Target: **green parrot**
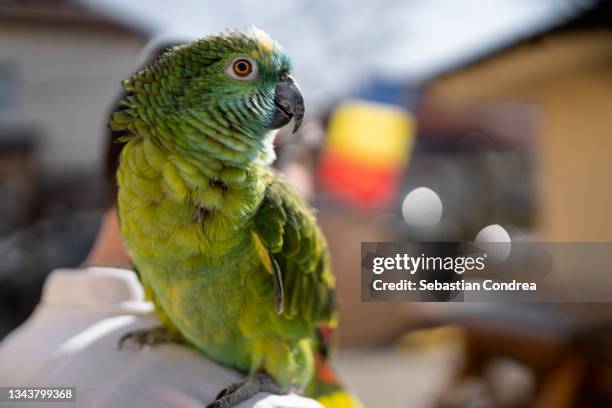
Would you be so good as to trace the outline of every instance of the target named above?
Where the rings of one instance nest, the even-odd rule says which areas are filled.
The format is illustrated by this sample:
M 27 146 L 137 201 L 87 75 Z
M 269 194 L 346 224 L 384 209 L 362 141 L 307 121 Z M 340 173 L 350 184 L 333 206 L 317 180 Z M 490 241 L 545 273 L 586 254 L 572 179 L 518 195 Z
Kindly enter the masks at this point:
M 327 362 L 331 334 L 337 322 L 333 277 L 327 245 L 311 210 L 282 177 L 268 166 L 274 159 L 273 140 L 277 129 L 293 120 L 297 131 L 304 116 L 304 100 L 291 74 L 290 60 L 277 43 L 262 31 L 252 28 L 244 31 L 230 31 L 172 48 L 123 83 L 127 96 L 118 102 L 123 107 L 112 116 L 111 128 L 122 133 L 123 146 L 117 177 L 119 187 L 118 204 L 122 235 L 148 297 L 152 300 L 163 327 L 126 334 L 119 342 L 129 339 L 148 344 L 177 339 L 192 345 L 214 361 L 248 374 L 245 379 L 222 390 L 209 407 L 231 407 L 260 391 L 285 392 L 296 390 L 317 399 L 326 407 L 361 407 L 357 399 L 343 390 Z

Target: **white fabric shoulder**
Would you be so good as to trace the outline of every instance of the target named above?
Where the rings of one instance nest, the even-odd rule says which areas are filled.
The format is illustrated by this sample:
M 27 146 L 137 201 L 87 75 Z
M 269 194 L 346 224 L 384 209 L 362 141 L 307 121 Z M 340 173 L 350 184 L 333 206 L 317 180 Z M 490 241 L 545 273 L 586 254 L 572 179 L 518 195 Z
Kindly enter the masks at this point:
M 85 269 L 60 269 L 51 273 L 44 286 L 41 302 L 31 317 L 0 344 L 0 386 L 52 385 L 68 385 L 77 387 L 77 403 L 71 403 L 70 407 L 117 407 L 121 406 L 140 407 L 201 407 L 226 385 L 239 379 L 240 374 L 212 362 L 190 347 L 173 344 L 161 345 L 141 350 L 132 347 L 116 350 L 117 341 L 125 332 L 159 325 L 150 303 L 145 301 L 143 291 L 137 277 L 132 271 L 108 268 L 89 268 Z M 321 408 L 316 401 L 296 396 L 259 395 L 239 405 L 240 408 Z

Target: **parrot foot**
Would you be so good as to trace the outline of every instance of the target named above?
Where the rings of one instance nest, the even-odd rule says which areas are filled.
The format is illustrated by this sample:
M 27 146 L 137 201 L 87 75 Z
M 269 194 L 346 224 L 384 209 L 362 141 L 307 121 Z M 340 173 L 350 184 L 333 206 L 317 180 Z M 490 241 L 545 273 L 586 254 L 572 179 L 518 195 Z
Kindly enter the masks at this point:
M 219 393 L 214 401 L 206 406 L 206 408 L 230 408 L 238 404 L 243 401 L 248 399 L 260 392 L 266 392 L 276 394 L 281 394 L 285 393 L 280 388 L 267 374 L 261 373 L 255 373 L 248 376 L 241 381 L 228 385 Z
M 137 345 L 140 350 L 145 346 L 152 346 L 164 343 L 173 342 L 181 342 L 180 336 L 160 326 L 152 328 L 132 331 L 125 334 L 120 338 L 117 344 L 117 348 L 118 350 L 122 348 L 124 343 L 129 340 L 131 342 Z

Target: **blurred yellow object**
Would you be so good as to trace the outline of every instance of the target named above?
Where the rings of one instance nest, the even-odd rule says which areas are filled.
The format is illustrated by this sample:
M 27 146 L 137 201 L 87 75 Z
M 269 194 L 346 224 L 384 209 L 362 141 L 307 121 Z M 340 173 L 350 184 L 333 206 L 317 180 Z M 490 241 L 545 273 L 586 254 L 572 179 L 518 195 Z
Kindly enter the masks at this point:
M 317 402 L 318 402 L 325 408 L 363 408 L 362 404 L 354 397 L 346 392 L 341 391 L 337 391 L 317 398 Z
M 441 345 L 454 344 L 458 345 L 465 343 L 465 330 L 459 326 L 449 325 L 437 327 L 414 330 L 402 336 L 398 344 L 401 347 L 416 349 L 427 349 L 436 347 Z
M 391 105 L 361 101 L 353 101 L 340 106 L 333 114 L 329 125 L 327 151 L 339 158 L 356 161 L 365 166 L 389 168 L 401 167 L 407 162 L 414 139 L 415 121 L 408 111 Z

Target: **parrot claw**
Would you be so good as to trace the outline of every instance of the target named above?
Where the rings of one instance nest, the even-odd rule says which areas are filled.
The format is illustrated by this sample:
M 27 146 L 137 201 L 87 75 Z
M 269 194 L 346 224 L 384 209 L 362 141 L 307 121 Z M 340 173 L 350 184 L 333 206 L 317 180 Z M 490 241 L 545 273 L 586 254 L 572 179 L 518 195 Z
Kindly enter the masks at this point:
M 242 383 L 232 383 L 227 386 L 220 391 L 215 398 L 215 402 L 221 399 L 225 396 L 230 394 L 236 390 L 241 384 Z
M 214 401 L 208 404 L 205 408 L 231 408 L 243 401 L 248 399 L 260 392 L 267 392 L 277 394 L 283 394 L 280 388 L 267 374 L 261 373 L 256 373 L 248 376 L 241 381 L 229 385 L 219 392 Z
M 141 350 L 145 346 L 152 346 L 163 343 L 172 342 L 180 342 L 180 337 L 176 334 L 171 332 L 162 326 L 151 328 L 132 331 L 124 334 L 119 340 L 117 344 L 117 349 L 120 350 L 125 342 L 128 340 L 133 343 Z

